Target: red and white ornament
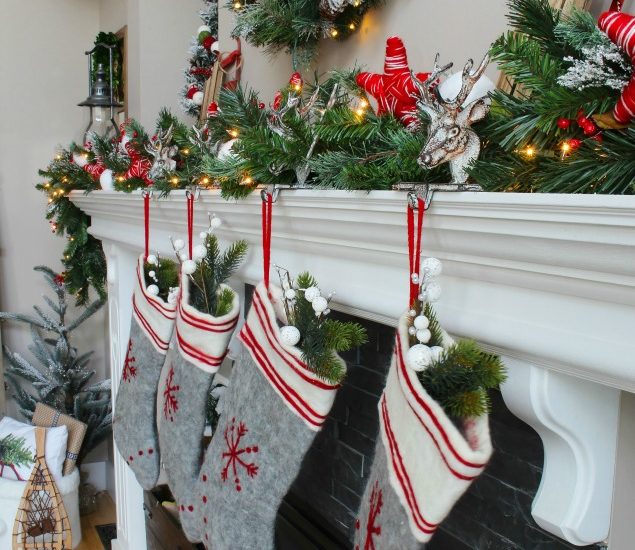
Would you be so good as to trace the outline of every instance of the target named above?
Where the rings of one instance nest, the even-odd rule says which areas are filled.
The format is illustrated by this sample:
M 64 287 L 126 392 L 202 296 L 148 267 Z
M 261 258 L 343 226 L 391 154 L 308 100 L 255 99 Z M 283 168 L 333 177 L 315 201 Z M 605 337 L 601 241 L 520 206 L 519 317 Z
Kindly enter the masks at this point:
M 209 105 L 207 109 L 207 116 L 210 117 L 214 117 L 218 115 L 219 113 L 219 108 L 217 103 L 213 101 L 209 104 Z
M 392 113 L 408 127 L 416 127 L 418 121 L 416 104 L 418 91 L 413 81 L 408 63 L 407 54 L 403 41 L 397 35 L 387 39 L 383 74 L 378 74 L 367 72 L 360 73 L 357 77 L 357 84 L 377 100 L 377 114 L 382 115 L 388 113 Z M 416 77 L 424 82 L 430 73 L 417 73 Z
M 619 47 L 635 62 L 635 16 L 615 11 L 603 12 L 598 21 L 598 25 L 601 30 L 605 32 L 612 41 Z M 629 82 L 622 90 L 621 96 L 613 110 L 613 115 L 616 121 L 622 124 L 628 124 L 635 116 L 635 71 Z
M 193 95 L 191 99 L 197 106 L 201 106 L 203 104 L 204 98 L 204 93 L 200 91 L 196 91 Z
M 186 93 L 186 98 L 192 100 L 195 93 L 199 92 L 199 90 L 197 86 L 193 85 L 192 84 Z

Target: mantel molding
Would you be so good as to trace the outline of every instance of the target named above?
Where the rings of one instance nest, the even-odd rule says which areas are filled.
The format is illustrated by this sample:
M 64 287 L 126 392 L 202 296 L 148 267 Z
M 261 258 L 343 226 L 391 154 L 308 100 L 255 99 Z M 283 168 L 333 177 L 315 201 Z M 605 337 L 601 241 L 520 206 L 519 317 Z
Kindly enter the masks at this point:
M 424 221 L 423 254 L 440 258 L 444 264 L 444 296 L 438 307 L 441 318 L 452 333 L 471 336 L 501 352 L 592 381 L 635 392 L 635 373 L 631 359 L 635 354 L 635 340 L 630 336 L 635 319 L 635 197 L 482 193 L 437 193 Z M 274 208 L 272 260 L 294 271 L 313 270 L 325 287 L 337 290 L 336 301 L 347 310 L 384 322 L 397 319 L 406 301 L 407 256 L 405 242 L 405 193 L 392 191 L 354 192 L 297 190 L 282 192 Z M 223 200 L 218 191 L 203 191 L 196 206 L 195 235 L 206 227 L 208 210 L 224 218 L 219 237 L 225 242 L 245 237 L 251 244 L 251 259 L 238 276 L 253 283 L 261 278 L 260 253 L 260 198 L 257 193 L 240 202 Z M 93 218 L 91 234 L 138 250 L 142 241 L 143 224 L 140 194 L 94 192 L 89 195 L 73 193 L 72 200 Z M 168 235 L 184 235 L 186 226 L 184 193 L 176 190 L 166 199 L 152 201 L 152 248 L 171 255 Z
M 503 356 L 509 367 L 509 379 L 502 392 L 511 411 L 537 429 L 545 447 L 545 470 L 532 512 L 540 526 L 575 544 L 587 544 L 607 538 L 609 527 L 620 389 L 635 392 L 635 338 L 631 335 L 635 322 L 635 197 L 477 193 L 437 193 L 424 221 L 423 254 L 443 260 L 443 296 L 437 308 L 444 327 L 455 335 L 472 337 Z M 336 290 L 336 307 L 361 316 L 393 324 L 406 306 L 408 267 L 406 244 L 406 193 L 393 191 L 349 192 L 318 190 L 282 191 L 273 209 L 272 260 L 296 273 L 310 269 L 324 289 Z M 91 233 L 104 241 L 111 287 L 111 336 L 120 343 L 113 347 L 113 382 L 120 374 L 121 349 L 130 308 L 125 299 L 132 273 L 124 271 L 141 249 L 143 241 L 143 211 L 140 193 L 94 192 L 87 196 L 74 192 L 70 198 L 92 218 Z M 241 237 L 251 244 L 249 259 L 236 278 L 253 283 L 262 278 L 260 198 L 256 193 L 241 202 L 223 200 L 218 191 L 203 191 L 195 206 L 195 236 L 208 225 L 208 210 L 223 219 L 218 235 L 223 246 Z M 173 255 L 168 236 L 186 236 L 185 192 L 175 191 L 168 198 L 153 200 L 151 207 L 151 248 L 164 255 Z M 127 514 L 129 526 L 135 524 L 135 492 L 128 490 L 118 508 Z M 120 548 L 136 536 L 121 532 Z

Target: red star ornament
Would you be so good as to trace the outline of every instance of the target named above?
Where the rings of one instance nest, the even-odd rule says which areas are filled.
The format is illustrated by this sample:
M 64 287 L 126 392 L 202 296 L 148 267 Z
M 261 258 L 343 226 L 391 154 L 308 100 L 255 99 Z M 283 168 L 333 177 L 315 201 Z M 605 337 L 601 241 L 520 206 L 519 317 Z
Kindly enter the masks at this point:
M 387 39 L 384 67 L 384 74 L 376 74 L 362 71 L 357 77 L 357 84 L 377 100 L 377 114 L 382 115 L 386 113 L 393 113 L 407 128 L 416 127 L 418 123 L 416 100 L 418 92 L 411 75 L 405 47 L 401 38 L 394 36 Z M 428 78 L 430 73 L 417 73 L 416 77 L 422 81 Z

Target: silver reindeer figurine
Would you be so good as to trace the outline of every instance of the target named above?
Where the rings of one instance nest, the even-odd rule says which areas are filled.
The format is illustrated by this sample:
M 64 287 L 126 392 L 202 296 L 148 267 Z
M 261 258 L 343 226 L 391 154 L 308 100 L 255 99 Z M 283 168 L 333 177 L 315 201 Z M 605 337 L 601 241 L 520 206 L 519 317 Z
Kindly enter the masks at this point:
M 168 146 L 172 138 L 173 126 L 172 125 L 165 131 L 162 130 L 157 132 L 156 137 L 152 139 L 150 143 L 145 146 L 146 151 L 154 158 L 153 164 L 148 173 L 148 177 L 153 180 L 161 176 L 163 173 L 173 171 L 176 166 L 176 162 L 173 158 L 178 152 L 178 147 L 174 145 Z
M 466 183 L 468 176 L 466 169 L 479 155 L 481 146 L 479 137 L 471 128 L 472 124 L 484 118 L 490 110 L 488 98 L 478 98 L 463 106 L 474 85 L 480 78 L 488 65 L 489 59 L 487 54 L 477 69 L 472 73 L 473 60 L 468 60 L 462 72 L 462 85 L 455 99 L 445 100 L 440 94 L 436 86 L 431 90 L 439 76 L 451 67 L 452 63 L 442 67 L 438 66 L 439 54 L 436 54 L 434 69 L 424 83 L 419 80 L 412 74 L 413 80 L 418 90 L 417 103 L 418 108 L 426 112 L 430 119 L 427 140 L 418 158 L 419 165 L 426 169 L 432 168 L 442 163 L 449 162 L 453 183 Z

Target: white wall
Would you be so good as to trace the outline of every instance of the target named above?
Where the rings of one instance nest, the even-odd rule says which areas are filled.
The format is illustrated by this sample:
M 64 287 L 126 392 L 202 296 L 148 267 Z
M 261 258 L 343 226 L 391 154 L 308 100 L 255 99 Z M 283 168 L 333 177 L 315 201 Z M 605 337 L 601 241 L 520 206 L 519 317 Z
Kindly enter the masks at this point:
M 63 269 L 59 261 L 64 245 L 63 239 L 52 234 L 44 217 L 47 198 L 33 187 L 40 180 L 37 170 L 46 166 L 55 154 L 56 147 L 80 139 L 88 119 L 86 110 L 75 106 L 87 96 L 87 62 L 83 52 L 90 48 L 99 27 L 98 4 L 84 0 L 1 0 L 0 5 L 0 307 L 4 311 L 29 312 L 33 304 L 42 303 L 41 294 L 49 292 L 40 275 L 31 270 L 36 265 L 45 264 L 57 270 Z M 96 321 L 90 322 L 75 333 L 74 344 L 84 351 L 95 349 L 93 364 L 101 378 L 106 376 L 103 312 Z M 30 340 L 29 332 L 22 327 L 6 324 L 2 328 L 4 343 L 16 350 L 24 351 Z

